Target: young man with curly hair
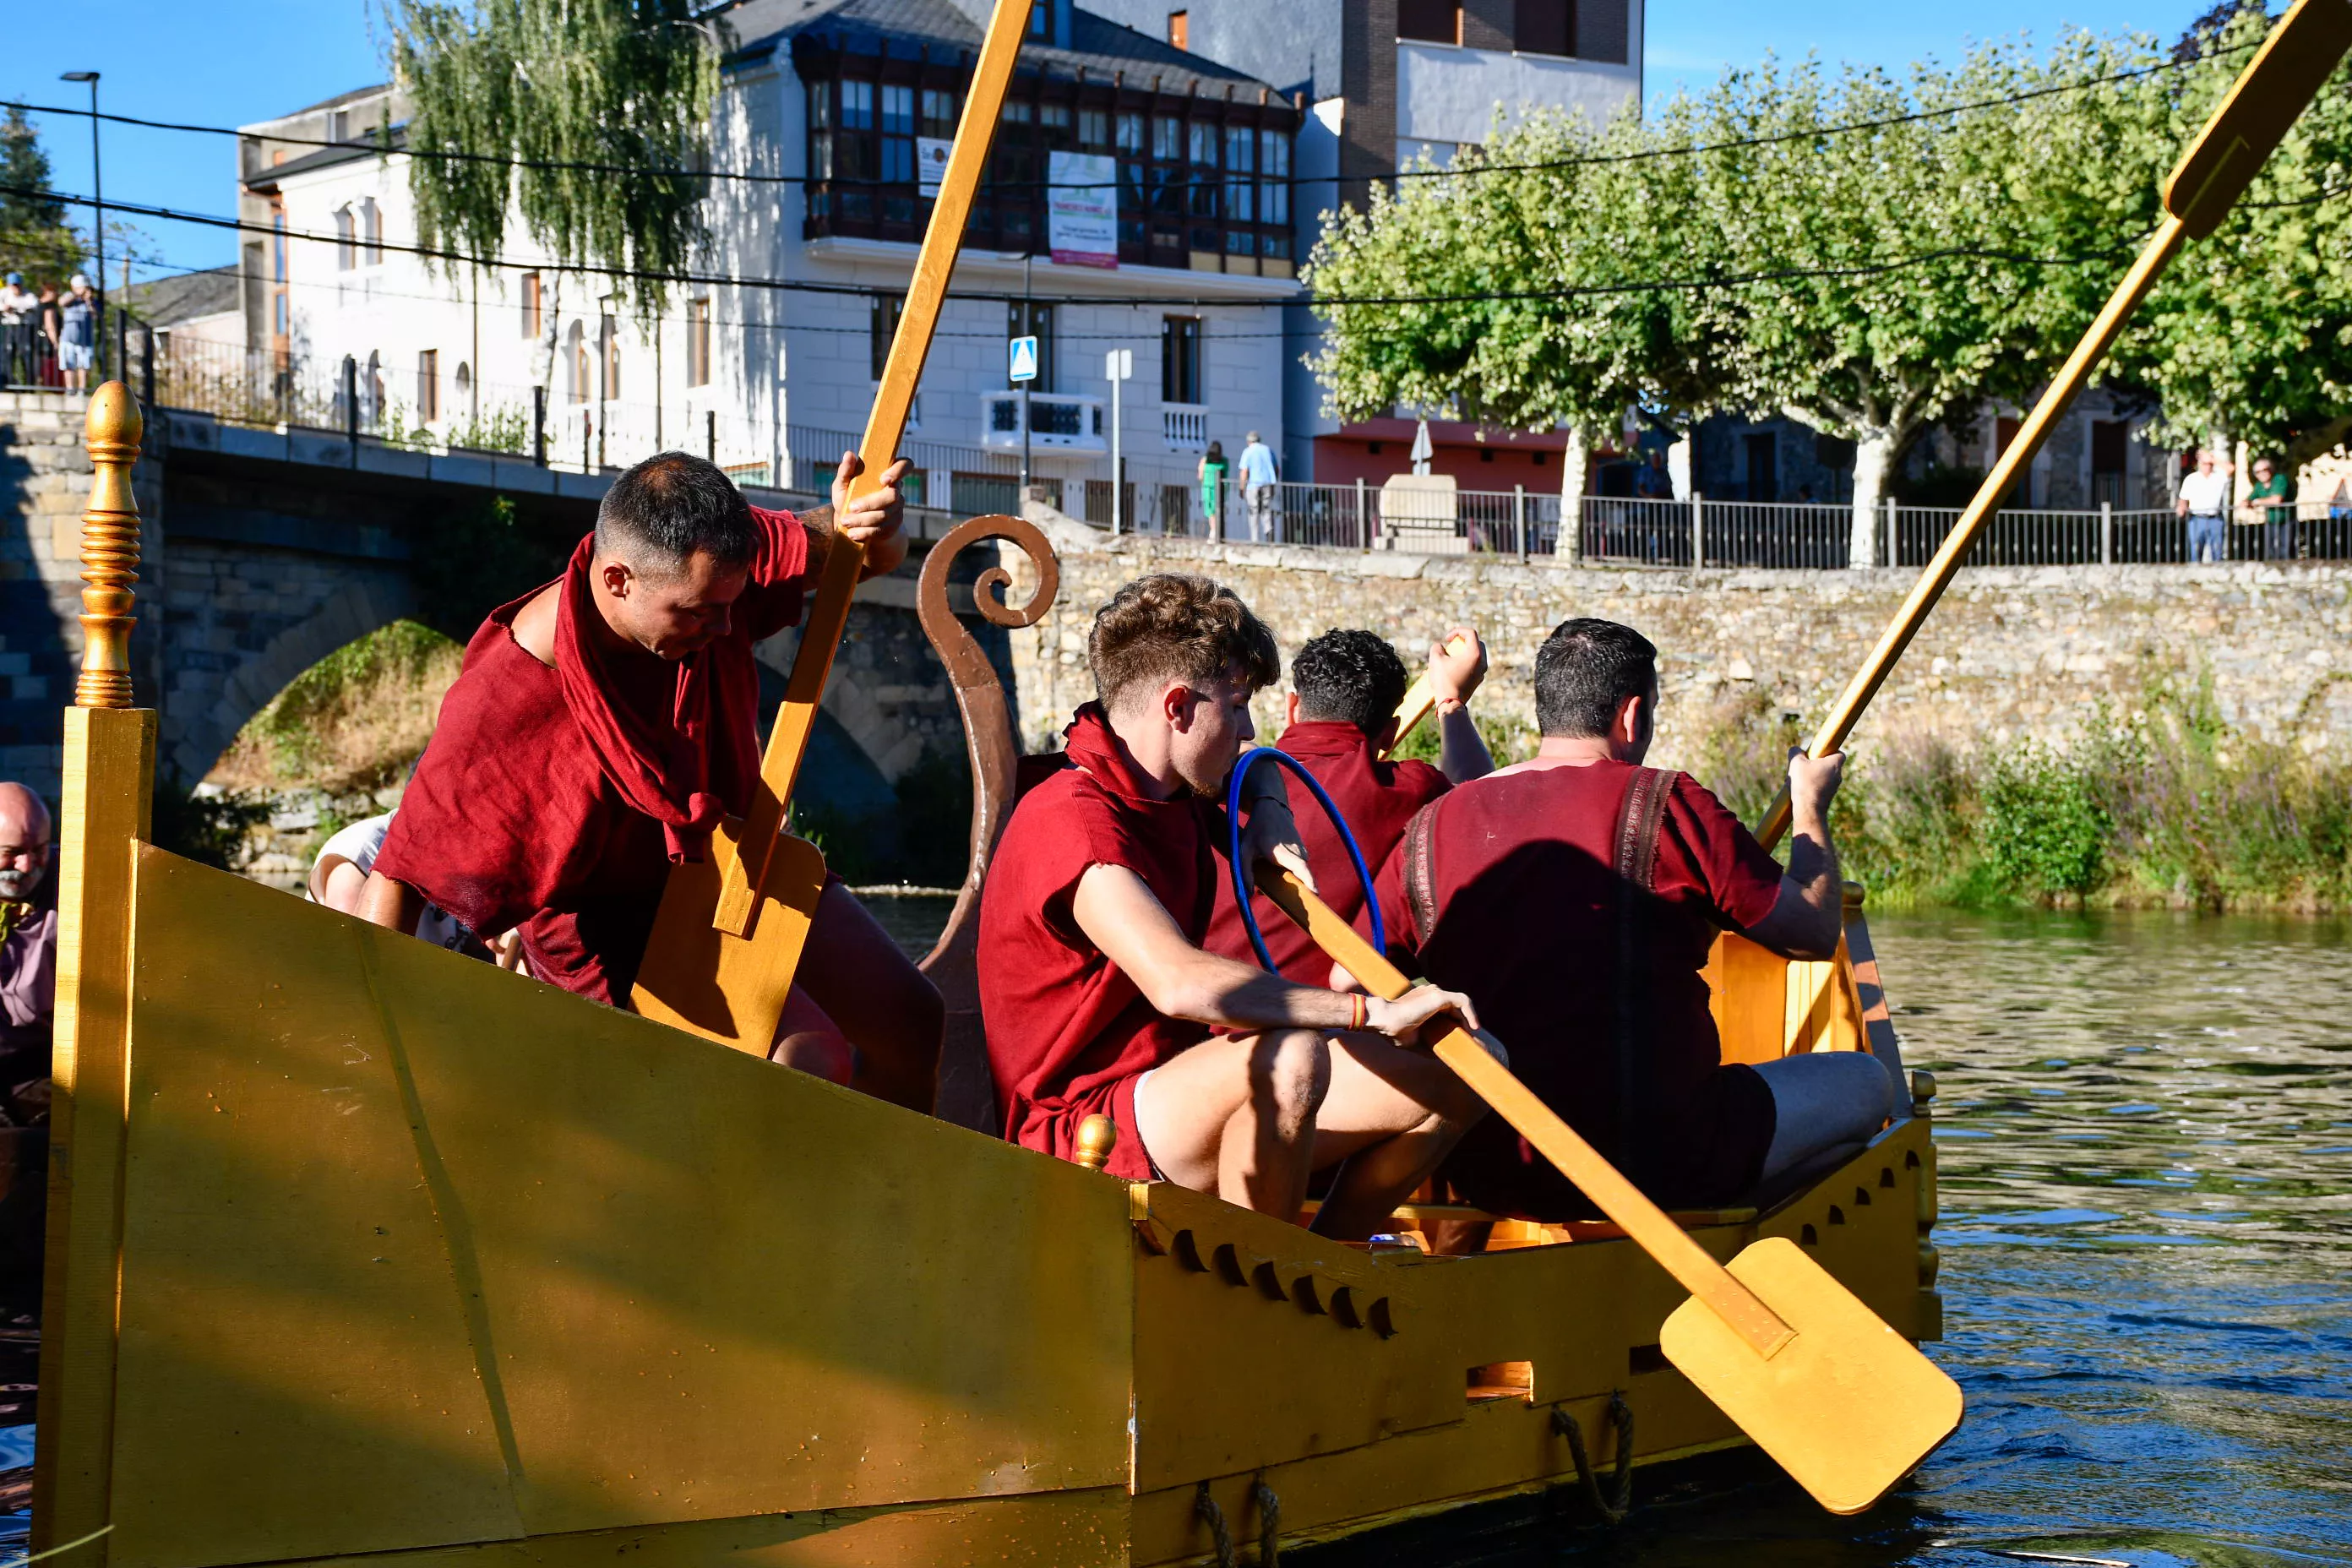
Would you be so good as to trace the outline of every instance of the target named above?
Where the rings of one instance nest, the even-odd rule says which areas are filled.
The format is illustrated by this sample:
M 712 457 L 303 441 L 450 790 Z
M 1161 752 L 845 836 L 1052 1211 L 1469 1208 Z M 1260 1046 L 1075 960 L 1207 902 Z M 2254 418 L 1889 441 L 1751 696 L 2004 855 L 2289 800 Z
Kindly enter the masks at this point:
M 1467 998 L 1425 985 L 1393 1002 L 1299 984 L 1202 950 L 1222 860 L 1223 798 L 1231 767 L 1254 733 L 1248 701 L 1279 674 L 1273 636 L 1231 591 L 1196 575 L 1163 574 L 1128 584 L 1096 616 L 1088 650 L 1100 700 L 1082 707 L 1066 731 L 1068 765 L 1024 796 L 1003 836 L 982 899 L 978 956 L 982 1012 L 1008 1139 L 1067 1159 L 1085 1117 L 1107 1113 L 1120 1131 L 1108 1168 L 1130 1179 L 1157 1175 L 1287 1220 L 1299 1216 L 1311 1173 L 1344 1163 L 1315 1222 L 1320 1233 L 1352 1239 L 1375 1231 L 1482 1113 L 1475 1098 L 1434 1058 L 1407 1048 L 1433 1017 L 1471 1012 Z M 1279 771 L 1251 773 L 1244 854 L 1304 868 Z

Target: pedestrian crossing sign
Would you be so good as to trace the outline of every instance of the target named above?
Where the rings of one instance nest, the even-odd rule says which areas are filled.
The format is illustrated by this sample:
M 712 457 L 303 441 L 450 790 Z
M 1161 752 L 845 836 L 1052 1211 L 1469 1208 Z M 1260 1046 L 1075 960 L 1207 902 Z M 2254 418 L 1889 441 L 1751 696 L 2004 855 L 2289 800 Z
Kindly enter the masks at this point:
M 1038 375 L 1038 337 L 1032 335 L 1013 337 L 1009 343 L 1009 379 L 1016 383 L 1034 381 Z

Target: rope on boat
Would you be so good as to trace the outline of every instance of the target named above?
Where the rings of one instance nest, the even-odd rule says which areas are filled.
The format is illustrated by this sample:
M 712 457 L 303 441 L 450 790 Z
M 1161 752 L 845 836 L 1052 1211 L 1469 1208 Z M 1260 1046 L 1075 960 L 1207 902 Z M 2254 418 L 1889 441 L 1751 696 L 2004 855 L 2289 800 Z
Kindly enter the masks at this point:
M 1196 1497 L 1194 1514 L 1208 1524 L 1213 1540 L 1218 1568 L 1237 1568 L 1237 1558 L 1230 1529 L 1222 1509 L 1212 1494 L 1209 1481 L 1204 1479 L 1200 1483 Z
M 1277 1568 L 1278 1537 L 1280 1506 L 1276 1493 L 1260 1478 L 1254 1483 L 1253 1493 L 1261 1513 L 1259 1568 Z
M 1564 1407 L 1555 1406 L 1552 1412 L 1552 1426 L 1567 1441 L 1587 1499 L 1606 1523 L 1613 1525 L 1622 1521 L 1630 1511 L 1633 1443 L 1633 1414 L 1619 1391 L 1613 1391 L 1606 1415 L 1617 1431 L 1617 1451 L 1614 1469 L 1605 1492 L 1591 1461 L 1580 1424 Z

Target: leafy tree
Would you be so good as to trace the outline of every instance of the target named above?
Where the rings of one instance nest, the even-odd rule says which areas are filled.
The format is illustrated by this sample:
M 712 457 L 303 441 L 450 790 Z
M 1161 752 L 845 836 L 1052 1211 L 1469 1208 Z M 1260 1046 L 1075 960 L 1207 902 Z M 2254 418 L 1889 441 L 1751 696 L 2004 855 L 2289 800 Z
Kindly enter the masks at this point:
M 564 268 L 618 273 L 641 321 L 659 313 L 670 277 L 683 270 L 707 237 L 700 206 L 722 38 L 716 21 L 698 18 L 692 0 L 387 0 L 394 71 L 412 108 L 406 133 L 411 153 L 462 153 L 494 161 L 423 156 L 410 159 L 410 180 L 424 243 L 486 256 L 499 251 L 512 216 Z
M 83 253 L 79 237 L 67 224 L 65 204 L 31 194 L 49 189 L 53 172 L 37 132 L 20 109 L 0 110 L 0 271 L 22 271 L 29 280 L 60 281 L 76 268 Z

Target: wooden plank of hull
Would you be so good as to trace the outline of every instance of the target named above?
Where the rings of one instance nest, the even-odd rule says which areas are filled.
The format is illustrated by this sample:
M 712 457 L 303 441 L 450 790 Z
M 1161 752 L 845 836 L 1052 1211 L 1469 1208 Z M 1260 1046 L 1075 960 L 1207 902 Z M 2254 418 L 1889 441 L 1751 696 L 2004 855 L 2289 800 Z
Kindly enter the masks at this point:
M 134 893 L 138 941 L 110 1549 L 116 1564 L 247 1563 L 767 1513 L 1127 1485 L 1133 1237 L 1123 1184 L 868 1099 L 145 847 Z

